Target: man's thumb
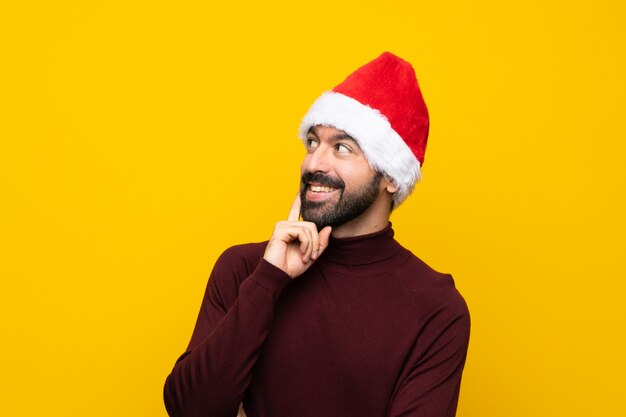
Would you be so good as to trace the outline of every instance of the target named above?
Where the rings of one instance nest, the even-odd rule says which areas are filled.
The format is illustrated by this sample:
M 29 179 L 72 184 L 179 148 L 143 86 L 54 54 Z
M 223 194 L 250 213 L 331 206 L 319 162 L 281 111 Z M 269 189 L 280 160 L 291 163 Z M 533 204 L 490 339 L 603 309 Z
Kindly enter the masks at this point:
M 319 232 L 320 250 L 319 252 L 320 254 L 328 247 L 329 243 L 329 239 L 332 231 L 332 227 L 330 226 L 326 226 Z

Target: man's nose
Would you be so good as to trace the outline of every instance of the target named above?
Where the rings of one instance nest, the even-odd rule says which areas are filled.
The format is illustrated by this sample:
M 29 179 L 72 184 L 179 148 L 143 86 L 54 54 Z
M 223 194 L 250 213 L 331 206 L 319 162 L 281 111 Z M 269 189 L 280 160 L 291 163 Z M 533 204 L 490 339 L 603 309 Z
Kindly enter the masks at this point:
M 329 172 L 330 168 L 330 159 L 331 155 L 330 150 L 328 147 L 322 145 L 309 154 L 305 161 L 305 170 L 312 173 L 319 172 Z

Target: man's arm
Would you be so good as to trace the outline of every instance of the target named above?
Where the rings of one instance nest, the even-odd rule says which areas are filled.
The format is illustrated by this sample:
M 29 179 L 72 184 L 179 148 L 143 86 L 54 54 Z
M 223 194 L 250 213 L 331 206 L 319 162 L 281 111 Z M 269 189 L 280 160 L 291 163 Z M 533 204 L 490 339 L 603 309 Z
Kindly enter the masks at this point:
M 225 252 L 215 265 L 189 348 L 177 362 L 165 383 L 164 398 L 166 409 L 171 417 L 217 416 L 235 417 L 238 407 L 250 382 L 252 370 L 272 323 L 274 304 L 283 288 L 294 278 L 302 274 L 327 247 L 330 227 L 319 233 L 313 224 L 299 221 L 299 198 L 292 207 L 287 221 L 278 223 L 261 259 L 251 275 L 241 281 L 236 271 L 241 272 L 241 264 L 246 261 L 232 249 Z
M 178 361 L 165 383 L 164 394 L 165 406 L 171 417 L 216 416 L 234 417 L 249 382 L 252 368 L 271 325 L 274 303 L 282 288 L 289 282 L 289 278 L 284 272 L 263 260 L 259 264 L 253 273 L 242 282 L 237 298 L 227 311 L 223 311 L 222 296 L 230 297 L 230 294 L 220 294 L 218 288 L 233 285 L 227 282 L 231 252 L 227 251 L 217 263 L 209 281 L 209 285 L 189 349 Z
M 388 417 L 454 417 L 456 413 L 462 373 L 465 362 L 468 347 L 470 330 L 470 319 L 468 310 L 463 300 L 459 297 L 459 301 L 451 308 L 443 308 L 434 315 L 424 327 L 424 334 L 419 338 L 427 342 L 418 342 L 417 348 L 418 352 L 417 359 L 413 365 L 403 376 L 402 380 L 396 391 L 389 408 Z

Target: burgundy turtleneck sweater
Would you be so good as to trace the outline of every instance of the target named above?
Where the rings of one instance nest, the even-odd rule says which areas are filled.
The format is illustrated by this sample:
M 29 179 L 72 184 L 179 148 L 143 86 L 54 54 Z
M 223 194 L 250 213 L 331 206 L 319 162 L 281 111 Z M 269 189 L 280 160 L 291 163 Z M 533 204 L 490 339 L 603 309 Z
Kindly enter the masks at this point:
M 373 234 L 350 238 L 331 238 L 329 246 L 319 259 L 301 276 L 292 280 L 285 273 L 262 258 L 267 242 L 235 246 L 225 251 L 214 267 L 188 349 L 179 359 L 166 380 L 164 394 L 166 409 L 171 417 L 234 417 L 242 400 L 248 417 L 400 417 L 450 417 L 455 415 L 460 383 L 468 344 L 470 323 L 467 307 L 449 275 L 436 272 L 395 241 L 390 226 Z

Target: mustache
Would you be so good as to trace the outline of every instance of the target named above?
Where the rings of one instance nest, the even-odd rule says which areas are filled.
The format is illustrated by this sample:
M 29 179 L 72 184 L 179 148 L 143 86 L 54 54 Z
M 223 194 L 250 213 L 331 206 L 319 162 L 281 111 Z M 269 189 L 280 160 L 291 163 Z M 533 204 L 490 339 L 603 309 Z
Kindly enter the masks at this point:
M 335 178 L 328 175 L 323 174 L 319 173 L 312 173 L 304 173 L 301 178 L 301 182 L 305 187 L 307 183 L 313 182 L 323 186 L 326 186 L 343 190 L 345 187 L 345 183 L 339 178 Z

